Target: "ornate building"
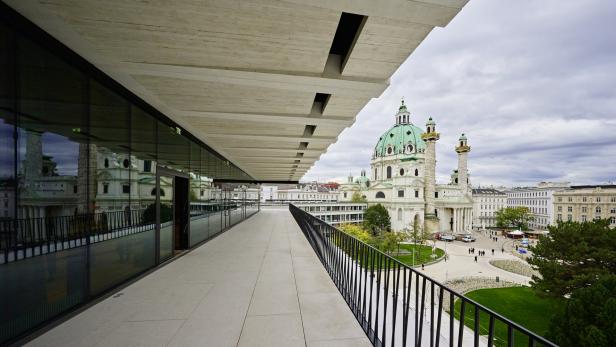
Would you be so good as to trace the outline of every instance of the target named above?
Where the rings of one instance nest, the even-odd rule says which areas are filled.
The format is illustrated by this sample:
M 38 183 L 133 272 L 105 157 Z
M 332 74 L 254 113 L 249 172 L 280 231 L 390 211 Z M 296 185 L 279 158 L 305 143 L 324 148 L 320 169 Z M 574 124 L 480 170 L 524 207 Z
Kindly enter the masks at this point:
M 389 212 L 393 230 L 398 231 L 412 228 L 416 225 L 422 227 L 429 233 L 442 232 L 464 233 L 471 230 L 473 204 L 467 169 L 467 156 L 471 149 L 467 142 L 466 136 L 462 134 L 455 149 L 458 154 L 458 169 L 453 171 L 450 182 L 446 184 L 436 184 L 435 174 L 436 164 L 436 142 L 441 136 L 436 130 L 436 123 L 431 117 L 427 122 L 425 131 L 411 122 L 411 116 L 403 100 L 395 117 L 395 124 L 380 137 L 374 149 L 371 162 L 371 179 L 367 178 L 364 170 L 357 180 L 350 176 L 348 181 L 340 186 L 339 201 L 343 202 L 350 201 L 354 195 L 359 194 L 367 199 L 369 204 L 379 203 L 385 206 Z

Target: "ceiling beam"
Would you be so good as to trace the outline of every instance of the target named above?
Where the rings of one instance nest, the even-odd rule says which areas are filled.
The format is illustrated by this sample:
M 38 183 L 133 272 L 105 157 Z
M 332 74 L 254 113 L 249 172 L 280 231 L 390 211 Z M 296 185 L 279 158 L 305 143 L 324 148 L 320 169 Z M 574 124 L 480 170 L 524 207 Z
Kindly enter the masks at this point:
M 104 64 L 103 66 L 106 70 L 128 74 L 132 76 L 140 75 L 173 78 L 179 79 L 222 83 L 260 88 L 267 88 L 305 92 L 315 92 L 337 95 L 344 95 L 356 98 L 370 98 L 380 95 L 388 87 L 388 81 L 360 78 L 345 77 L 338 73 L 316 74 L 281 71 L 256 71 L 209 67 L 180 66 L 176 65 L 144 63 L 121 62 L 112 64 Z

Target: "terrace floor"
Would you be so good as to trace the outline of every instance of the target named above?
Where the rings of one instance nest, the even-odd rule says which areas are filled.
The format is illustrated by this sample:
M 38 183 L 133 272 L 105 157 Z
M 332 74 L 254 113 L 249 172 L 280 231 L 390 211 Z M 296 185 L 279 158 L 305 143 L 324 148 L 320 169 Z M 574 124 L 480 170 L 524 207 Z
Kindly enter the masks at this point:
M 153 272 L 31 341 L 30 346 L 306 346 L 371 346 L 366 336 L 305 238 L 287 208 L 265 209 L 211 241 Z

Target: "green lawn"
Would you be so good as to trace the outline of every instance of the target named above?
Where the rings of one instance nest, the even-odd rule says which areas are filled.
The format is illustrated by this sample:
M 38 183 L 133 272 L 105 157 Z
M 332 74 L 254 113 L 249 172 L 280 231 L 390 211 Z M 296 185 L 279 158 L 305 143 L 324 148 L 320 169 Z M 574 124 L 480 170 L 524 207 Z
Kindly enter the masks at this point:
M 405 250 L 409 252 L 408 254 L 398 255 L 393 255 L 393 257 L 409 266 L 413 265 L 413 251 L 414 253 L 414 265 L 420 265 L 423 263 L 427 263 L 443 256 L 444 252 L 441 248 L 436 248 L 434 254 L 437 256 L 434 258 L 431 257 L 432 253 L 432 247 L 424 245 L 402 244 L 400 246 L 401 251 Z
M 415 250 L 415 257 L 414 262 L 415 266 L 419 266 L 423 263 L 427 263 L 444 255 L 444 251 L 440 248 L 436 248 L 435 251 L 436 258 L 431 258 L 432 250 L 431 246 L 422 245 L 400 244 L 400 252 L 404 254 L 396 254 L 396 250 L 388 255 L 409 266 L 413 266 L 413 256 L 412 251 Z M 375 254 L 374 265 L 371 264 L 372 259 L 368 259 L 366 267 L 374 266 L 375 269 L 379 268 L 378 259 Z M 360 255 L 355 254 L 354 258 L 363 266 L 363 263 L 367 261 Z M 382 266 L 385 267 L 384 257 Z
M 564 311 L 565 299 L 550 298 L 537 295 L 534 290 L 528 287 L 514 287 L 507 288 L 481 289 L 467 293 L 466 296 L 471 299 L 534 332 L 540 335 L 544 335 L 548 329 L 551 316 L 556 313 Z M 497 320 L 495 326 L 495 346 L 506 345 L 507 333 L 506 325 Z M 479 318 L 481 335 L 487 335 L 489 324 L 489 316 L 482 311 Z M 474 307 L 466 304 L 465 315 L 465 324 L 470 327 L 474 327 Z M 528 346 L 528 339 L 522 334 L 517 331 L 514 335 L 515 346 Z M 461 302 L 457 300 L 455 304 L 455 317 L 459 319 Z

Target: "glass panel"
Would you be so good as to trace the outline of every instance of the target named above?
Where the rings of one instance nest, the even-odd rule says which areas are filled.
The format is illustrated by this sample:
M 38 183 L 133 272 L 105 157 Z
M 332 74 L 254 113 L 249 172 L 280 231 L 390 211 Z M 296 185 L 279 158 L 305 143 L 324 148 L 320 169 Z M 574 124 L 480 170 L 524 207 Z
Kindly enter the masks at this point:
M 173 196 L 174 190 L 173 186 L 174 180 L 173 176 L 168 176 L 160 175 L 160 187 L 161 191 L 160 202 L 160 261 L 170 258 L 173 254 L 174 217 L 174 198 Z
M 19 248 L 12 249 L 4 264 L 0 264 L 1 292 L 2 307 L 0 311 L 0 342 L 45 321 L 87 299 L 86 254 L 86 225 L 80 217 L 88 205 L 87 196 L 84 191 L 78 189 L 78 183 L 87 179 L 87 161 L 79 161 L 87 152 L 86 122 L 87 110 L 87 79 L 78 71 L 27 39 L 17 36 L 17 49 L 12 50 L 17 56 L 18 66 L 16 70 L 18 81 L 20 99 L 15 101 L 21 115 L 17 120 L 18 149 L 17 158 L 18 186 L 17 215 L 11 231 L 14 244 L 20 244 Z M 3 123 L 8 120 L 3 107 Z M 4 124 L 3 131 L 8 130 Z M 7 145 L 3 140 L 2 147 Z

